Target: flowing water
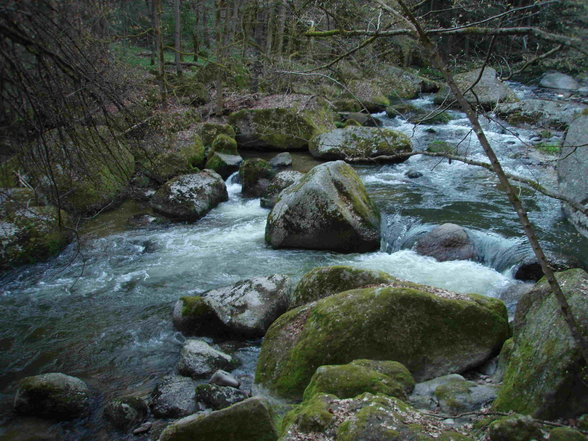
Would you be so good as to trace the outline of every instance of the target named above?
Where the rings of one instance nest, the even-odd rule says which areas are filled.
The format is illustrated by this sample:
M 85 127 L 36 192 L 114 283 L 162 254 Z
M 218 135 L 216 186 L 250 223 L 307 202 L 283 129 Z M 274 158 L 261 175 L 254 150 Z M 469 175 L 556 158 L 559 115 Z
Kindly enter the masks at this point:
M 382 270 L 400 278 L 465 293 L 473 292 L 502 297 L 506 292 L 519 290 L 524 283 L 513 280 L 511 266 L 529 253 L 516 218 L 493 177 L 483 169 L 436 158 L 416 156 L 401 164 L 356 167 L 382 214 L 383 241 L 379 253 L 347 254 L 301 250 L 272 250 L 263 242 L 267 210 L 259 207 L 259 199 L 242 199 L 239 185 L 229 180 L 229 199 L 195 224 L 171 224 L 119 229 L 105 222 L 83 240 L 80 249 L 73 244 L 56 259 L 3 275 L 0 291 L 0 426 L 11 420 L 10 407 L 15 381 L 27 375 L 59 371 L 85 379 L 102 400 L 130 390 L 149 390 L 163 375 L 173 372 L 184 337 L 171 327 L 171 306 L 181 296 L 190 295 L 252 277 L 280 273 L 297 278 L 316 266 L 343 264 Z M 562 217 L 559 202 L 519 189 L 546 248 L 588 262 L 588 244 Z M 512 128 L 485 119 L 484 126 L 507 171 L 539 180 L 547 185 L 554 185 L 554 174 L 525 146 L 536 133 Z M 445 221 L 466 226 L 482 259 L 479 263 L 467 261 L 439 262 L 410 250 L 419 236 Z M 453 120 L 444 125 L 420 126 L 378 115 L 386 125 L 409 134 L 416 150 L 424 150 L 430 141 L 443 140 L 457 144 L 459 152 L 473 159 L 485 161 L 479 146 L 471 133 L 464 114 L 452 111 Z M 243 362 L 236 373 L 250 383 L 259 349 L 259 341 L 223 344 Z M 92 420 L 71 439 L 94 439 L 100 423 Z M 419 107 L 433 108 L 430 96 L 412 102 Z M 424 174 L 415 180 L 405 176 L 409 169 Z

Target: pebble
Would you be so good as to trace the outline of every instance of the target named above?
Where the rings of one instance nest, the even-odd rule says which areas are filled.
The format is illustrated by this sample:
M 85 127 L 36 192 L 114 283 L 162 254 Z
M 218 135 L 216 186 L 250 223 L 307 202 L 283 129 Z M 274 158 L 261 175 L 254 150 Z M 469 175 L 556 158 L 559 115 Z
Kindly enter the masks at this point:
M 146 422 L 144 423 L 133 431 L 133 434 L 136 435 L 142 434 L 147 432 L 151 429 L 152 425 L 152 423 L 150 422 Z

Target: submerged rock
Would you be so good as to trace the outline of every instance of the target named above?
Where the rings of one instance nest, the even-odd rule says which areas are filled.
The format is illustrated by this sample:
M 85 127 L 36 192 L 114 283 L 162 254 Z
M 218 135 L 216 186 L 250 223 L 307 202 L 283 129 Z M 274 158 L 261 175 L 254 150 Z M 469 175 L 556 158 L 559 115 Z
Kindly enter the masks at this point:
M 127 431 L 138 425 L 140 423 L 147 417 L 149 410 L 146 401 L 138 397 L 129 396 L 113 399 L 107 404 L 104 410 L 104 417 L 116 428 L 123 431 Z
M 585 147 L 588 143 L 588 115 L 582 115 L 574 121 L 569 128 L 560 154 L 560 158 L 557 165 L 557 169 L 560 192 L 585 208 L 588 208 L 588 178 L 588 148 Z M 563 205 L 565 214 L 578 231 L 586 237 L 588 237 L 588 216 L 570 206 L 564 203 Z
M 161 435 L 160 441 L 182 441 L 200 439 L 211 441 L 226 441 L 230 440 L 249 441 L 276 441 L 279 437 L 273 420 L 270 406 L 262 398 L 254 397 L 241 402 L 222 410 L 203 415 L 193 415 L 174 422 L 167 427 Z
M 556 300 L 546 280 L 542 279 L 538 284 L 519 301 L 515 317 L 513 333 L 514 344 L 509 355 L 503 383 L 494 406 L 497 410 L 518 412 L 545 419 L 553 419 L 561 417 L 574 417 L 588 412 L 588 386 L 585 381 L 585 366 L 582 362 L 580 352 L 563 318 Z M 564 288 L 571 311 L 584 329 L 588 329 L 588 274 L 579 268 L 556 274 L 558 281 Z
M 500 102 L 511 102 L 518 101 L 515 94 L 510 88 L 498 78 L 496 70 L 490 67 L 485 67 L 480 78 L 480 73 L 481 69 L 477 69 L 464 73 L 455 75 L 454 79 L 462 92 L 466 91 L 475 83 L 476 83 L 472 90 L 464 94 L 467 101 L 475 106 L 480 106 L 486 109 L 490 109 Z M 449 103 L 454 99 L 451 92 L 446 85 L 437 94 L 434 100 L 436 104 L 445 103 Z
M 290 308 L 297 307 L 329 296 L 337 293 L 363 287 L 393 282 L 397 279 L 388 274 L 381 271 L 369 270 L 347 266 L 330 266 L 316 268 L 305 274 L 296 287 L 293 293 Z
M 197 411 L 196 404 L 196 385 L 195 381 L 190 378 L 172 375 L 164 377 L 152 393 L 150 406 L 154 416 L 158 418 L 177 418 L 192 414 Z
M 359 358 L 395 360 L 405 365 L 417 380 L 421 381 L 453 372 L 461 372 L 481 364 L 497 352 L 510 333 L 506 309 L 502 301 L 477 295 L 462 295 L 422 285 L 399 281 L 385 286 L 346 291 L 289 311 L 273 323 L 264 338 L 256 373 L 256 382 L 283 397 L 299 398 L 317 368 L 322 365 L 347 363 Z
M 199 173 L 180 176 L 169 181 L 159 189 L 150 202 L 153 209 L 167 216 L 181 220 L 194 221 L 201 218 L 220 203 L 228 200 L 228 193 L 224 182 L 218 174 L 211 170 L 205 170 Z
M 217 335 L 222 334 L 231 334 L 242 338 L 263 336 L 270 324 L 288 308 L 291 285 L 290 279 L 286 276 L 280 275 L 273 275 L 268 277 L 261 277 L 240 281 L 233 285 L 208 291 L 199 296 L 189 297 L 183 297 L 175 304 L 173 314 L 175 327 L 189 334 Z
M 288 170 L 277 173 L 271 181 L 264 194 L 262 195 L 260 203 L 261 207 L 266 208 L 273 208 L 277 202 L 279 196 L 282 191 L 290 186 L 299 182 L 305 174 L 303 173 L 292 170 Z
M 292 164 L 292 157 L 290 153 L 288 152 L 282 152 L 284 153 L 280 153 L 272 158 L 269 162 L 271 166 L 277 169 L 280 169 L 290 167 Z
M 452 260 L 475 260 L 477 258 L 473 244 L 465 229 L 460 226 L 453 224 L 447 223 L 436 227 L 431 231 L 417 241 L 416 248 L 416 252 L 421 255 L 430 256 L 441 262 Z
M 368 162 L 373 158 L 380 156 L 390 156 L 401 153 L 406 153 L 412 151 L 410 139 L 402 133 L 386 128 L 352 127 L 337 129 L 319 135 L 311 140 L 309 147 L 310 153 L 315 157 L 327 160 L 362 160 Z M 402 162 L 409 158 L 399 158 L 394 160 L 387 160 L 384 162 Z
M 182 349 L 178 366 L 178 370 L 182 375 L 194 378 L 204 378 L 209 376 L 219 369 L 226 369 L 234 365 L 235 363 L 231 356 L 224 353 L 213 348 L 204 341 L 200 339 L 187 339 Z
M 546 88 L 565 90 L 577 90 L 579 87 L 579 83 L 572 77 L 568 75 L 558 72 L 550 72 L 544 74 L 541 79 L 539 85 Z
M 88 387 L 81 379 L 60 373 L 50 373 L 35 376 L 27 377 L 20 381 L 14 400 L 14 408 L 16 412 L 26 415 L 61 420 L 66 420 L 80 417 L 88 414 L 90 402 L 90 393 Z
M 342 161 L 334 161 L 316 166 L 296 184 L 289 187 L 281 193 L 280 199 L 269 214 L 265 235 L 266 241 L 274 248 L 300 248 L 330 250 L 342 252 L 363 252 L 377 249 L 380 245 L 379 222 L 379 212 L 370 199 L 361 180 L 352 167 Z

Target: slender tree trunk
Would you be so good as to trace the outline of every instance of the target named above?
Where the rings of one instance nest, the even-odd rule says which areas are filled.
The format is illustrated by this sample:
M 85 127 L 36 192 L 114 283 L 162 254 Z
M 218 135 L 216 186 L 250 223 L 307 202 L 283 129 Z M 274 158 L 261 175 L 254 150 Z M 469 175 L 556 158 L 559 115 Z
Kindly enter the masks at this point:
M 155 0 L 146 0 L 146 2 L 150 12 L 152 25 L 152 29 L 150 33 L 151 35 L 151 44 L 150 65 L 155 65 L 155 61 L 157 57 L 156 53 L 157 51 L 157 39 L 155 31 L 155 25 L 156 21 L 155 12 Z
M 581 327 L 573 315 L 568 302 L 543 251 L 526 211 L 516 192 L 505 173 L 481 126 L 476 112 L 472 105 L 468 102 L 449 71 L 436 46 L 423 29 L 408 7 L 404 4 L 403 0 L 397 0 L 409 21 L 413 24 L 421 42 L 432 58 L 433 63 L 442 73 L 460 106 L 464 110 L 481 145 L 490 161 L 492 167 L 518 216 L 521 224 L 538 261 L 558 303 L 563 316 L 586 364 L 588 364 L 588 342 Z
M 200 23 L 200 32 L 202 43 L 205 48 L 210 49 L 211 45 L 211 41 L 209 29 L 209 14 L 207 2 L 202 0 L 200 8 L 201 17 L 199 21 Z
M 154 8 L 154 29 L 156 41 L 156 45 L 158 50 L 159 64 L 159 75 L 161 98 L 164 103 L 167 99 L 167 87 L 166 80 L 165 63 L 163 41 L 161 33 L 161 24 L 162 4 L 161 0 L 153 0 Z
M 215 50 L 216 54 L 217 71 L 219 72 L 215 81 L 216 96 L 215 111 L 217 115 L 222 115 L 224 107 L 224 102 L 223 95 L 224 91 L 222 75 L 221 73 L 224 68 L 223 64 L 224 62 L 224 30 L 222 16 L 223 18 L 223 12 L 226 12 L 226 0 L 216 0 L 215 23 L 215 34 L 216 46 Z
M 276 21 L 276 6 L 274 1 L 271 1 L 267 8 L 266 8 L 268 16 L 267 19 L 266 38 L 265 47 L 265 53 L 269 56 L 271 55 L 273 47 L 273 42 L 275 25 Z
M 279 0 L 278 10 L 277 15 L 277 21 L 275 41 L 275 53 L 279 56 L 283 56 L 283 48 L 285 28 L 286 18 L 286 6 L 284 0 Z
M 175 20 L 174 37 L 175 59 L 176 72 L 178 76 L 182 75 L 182 59 L 181 54 L 182 50 L 181 43 L 181 0 L 174 0 L 174 14 Z

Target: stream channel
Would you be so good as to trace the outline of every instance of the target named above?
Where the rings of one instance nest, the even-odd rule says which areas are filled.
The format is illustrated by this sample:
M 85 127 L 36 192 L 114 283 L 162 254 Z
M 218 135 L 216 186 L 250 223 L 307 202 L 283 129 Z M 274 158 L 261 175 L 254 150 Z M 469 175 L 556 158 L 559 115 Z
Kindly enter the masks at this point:
M 271 250 L 263 240 L 268 209 L 260 208 L 259 199 L 242 199 L 239 185 L 230 177 L 227 186 L 231 197 L 195 224 L 171 224 L 118 228 L 107 223 L 111 214 L 103 215 L 101 227 L 83 237 L 79 251 L 74 243 L 52 261 L 15 270 L 1 276 L 0 289 L 0 428 L 12 420 L 11 405 L 17 379 L 45 372 L 62 372 L 85 379 L 99 398 L 96 407 L 108 399 L 134 390 L 150 391 L 161 377 L 174 371 L 184 337 L 171 327 L 171 306 L 181 296 L 192 295 L 251 277 L 281 273 L 297 279 L 314 267 L 339 264 L 382 270 L 399 278 L 465 293 L 474 292 L 505 299 L 512 313 L 514 302 L 512 294 L 530 286 L 513 278 L 512 266 L 530 253 L 518 221 L 496 179 L 484 169 L 432 157 L 416 156 L 401 164 L 355 167 L 382 213 L 382 247 L 378 253 L 350 254 L 303 250 Z M 555 187 L 555 174 L 544 158 L 526 146 L 537 133 L 484 120 L 484 129 L 507 171 L 540 181 L 550 187 Z M 588 262 L 588 243 L 563 217 L 559 202 L 521 188 L 520 192 L 546 249 L 576 258 L 586 266 Z M 415 126 L 401 119 L 377 115 L 385 125 L 410 135 L 415 149 L 422 150 L 434 139 L 459 144 L 458 151 L 474 160 L 486 160 L 462 112 L 449 111 L 453 118 L 448 124 Z M 460 261 L 439 262 L 410 250 L 416 239 L 436 225 L 451 222 L 467 227 L 482 262 Z M 261 342 L 223 342 L 220 347 L 235 354 L 243 363 L 234 373 L 250 385 Z M 95 416 L 83 428 L 73 429 L 72 439 L 95 439 L 102 423 Z M 410 102 L 418 107 L 433 108 L 431 95 Z M 521 97 L 532 93 L 528 88 L 513 84 Z M 424 174 L 412 180 L 405 175 L 410 169 Z

